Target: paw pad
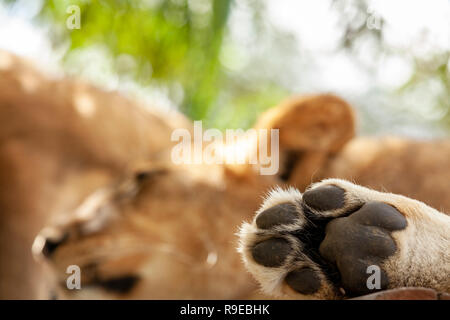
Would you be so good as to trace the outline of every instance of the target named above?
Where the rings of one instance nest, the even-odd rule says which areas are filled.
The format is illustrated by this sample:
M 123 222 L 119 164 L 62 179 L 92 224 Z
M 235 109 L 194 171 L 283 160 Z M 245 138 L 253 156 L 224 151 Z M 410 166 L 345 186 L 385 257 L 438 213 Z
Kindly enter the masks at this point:
M 316 210 L 321 211 L 335 210 L 344 207 L 345 203 L 345 190 L 339 187 L 332 185 L 326 185 L 310 190 L 306 191 L 303 195 L 303 200 L 306 205 L 311 208 Z
M 280 204 L 270 208 L 262 212 L 257 216 L 256 220 L 256 224 L 258 228 L 263 229 L 269 229 L 275 226 L 280 225 L 290 224 L 296 222 L 297 216 L 296 208 L 293 204 L 287 203 L 283 203 L 285 204 Z
M 381 266 L 384 259 L 394 254 L 397 250 L 397 246 L 390 234 L 391 231 L 404 229 L 407 225 L 405 217 L 393 207 L 384 203 L 378 202 L 368 202 L 361 209 L 349 216 L 332 220 L 327 226 L 326 236 L 320 247 L 320 254 L 327 260 L 338 266 L 341 276 L 343 285 L 346 291 L 355 294 L 361 294 L 370 293 L 366 285 L 367 274 L 366 270 L 371 265 Z M 388 284 L 387 274 L 381 269 L 381 288 L 385 289 Z
M 287 257 L 291 250 L 291 247 L 287 241 L 281 238 L 273 238 L 268 240 L 260 242 L 254 246 L 252 250 L 252 254 L 253 258 L 257 263 L 266 267 L 279 267 L 283 265 Z
M 252 224 L 244 224 L 241 234 L 242 250 L 247 267 L 261 284 L 265 292 L 279 295 L 296 293 L 322 299 L 365 294 L 372 290 L 367 284 L 369 275 L 367 271 L 370 266 L 375 265 L 379 268 L 381 289 L 388 287 L 390 283 L 389 275 L 383 263 L 401 249 L 392 235 L 393 231 L 405 229 L 408 225 L 405 216 L 394 207 L 384 202 L 383 194 L 343 181 L 335 179 L 315 185 L 303 194 L 279 190 L 271 194 L 263 206 L 264 210 L 257 214 Z
M 292 271 L 288 273 L 285 279 L 286 283 L 294 290 L 302 294 L 312 294 L 318 291 L 321 285 L 321 282 L 315 271 L 310 268 L 306 267 Z

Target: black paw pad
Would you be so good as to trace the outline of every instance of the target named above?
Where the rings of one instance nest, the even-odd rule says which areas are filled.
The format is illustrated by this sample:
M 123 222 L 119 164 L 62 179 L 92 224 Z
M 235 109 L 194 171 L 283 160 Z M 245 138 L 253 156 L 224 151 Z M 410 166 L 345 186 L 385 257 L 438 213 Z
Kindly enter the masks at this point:
M 359 224 L 369 226 L 374 226 L 386 229 L 391 231 L 404 229 L 407 225 L 407 221 L 405 217 L 397 210 L 393 207 L 385 203 L 379 202 L 368 202 L 359 210 L 351 216 L 353 220 L 358 222 Z
M 296 208 L 293 204 L 287 203 L 283 203 L 270 208 L 262 212 L 257 216 L 256 220 L 256 224 L 258 228 L 263 229 L 269 229 L 277 225 L 281 225 L 288 224 L 295 222 L 297 215 Z
M 380 268 L 380 279 L 381 289 L 387 288 L 388 280 L 386 273 L 381 268 L 383 260 L 395 253 L 397 249 L 396 243 L 391 236 L 390 232 L 394 230 L 399 230 L 406 227 L 406 220 L 397 210 L 390 206 L 380 202 L 372 202 L 365 205 L 359 210 L 348 217 L 334 219 L 327 225 L 326 232 L 326 236 L 320 247 L 320 253 L 324 258 L 337 266 L 341 275 L 342 285 L 347 292 L 354 294 L 364 294 L 372 292 L 367 286 L 367 280 L 370 275 L 368 272 L 368 267 L 374 265 Z
M 318 291 L 321 285 L 320 277 L 319 279 L 318 275 L 310 268 L 306 267 L 292 271 L 286 276 L 285 280 L 288 285 L 294 290 L 302 294 L 312 294 Z
M 339 209 L 345 206 L 345 190 L 339 187 L 332 185 L 327 185 L 306 191 L 303 195 L 303 200 L 305 204 L 311 208 L 319 211 L 323 211 Z
M 252 254 L 253 258 L 257 263 L 262 265 L 266 267 L 278 267 L 284 264 L 286 258 L 291 251 L 291 247 L 287 241 L 281 238 L 275 238 L 266 240 L 255 245 L 252 250 Z

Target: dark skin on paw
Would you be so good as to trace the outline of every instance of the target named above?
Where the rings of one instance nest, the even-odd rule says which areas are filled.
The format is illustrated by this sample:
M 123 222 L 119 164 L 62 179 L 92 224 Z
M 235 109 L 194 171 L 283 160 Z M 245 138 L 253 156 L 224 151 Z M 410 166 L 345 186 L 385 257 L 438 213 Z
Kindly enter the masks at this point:
M 280 204 L 270 208 L 260 213 L 256 219 L 256 225 L 261 229 L 269 229 L 275 226 L 280 225 L 290 224 L 296 221 L 298 215 L 296 211 L 296 207 L 292 204 L 288 203 L 283 203 L 285 204 Z
M 311 210 L 322 211 L 340 209 L 345 207 L 345 190 L 333 185 L 318 188 L 304 192 L 302 207 L 306 222 L 301 229 L 289 233 L 297 237 L 301 243 L 302 252 L 321 270 L 321 274 L 334 284 L 334 288 L 344 288 L 346 296 L 355 296 L 373 292 L 367 285 L 367 280 L 370 275 L 368 267 L 374 265 L 380 268 L 380 290 L 386 289 L 389 283 L 386 272 L 381 268 L 383 261 L 397 252 L 396 244 L 392 237 L 391 232 L 406 228 L 407 222 L 404 216 L 392 206 L 381 202 L 369 202 L 358 208 L 353 208 L 338 218 L 334 218 L 314 214 Z M 251 251 L 255 262 L 267 267 L 279 267 L 283 265 L 292 249 L 287 240 L 280 238 L 274 238 L 260 242 L 255 245 Z M 273 227 L 294 223 L 299 216 L 295 205 L 288 203 L 283 203 L 268 209 L 258 215 L 256 223 L 259 228 L 267 230 Z M 318 272 L 306 266 L 287 273 L 285 281 L 292 289 L 303 294 L 313 294 L 319 290 L 321 284 Z
M 325 227 L 331 218 L 325 218 L 311 213 L 307 207 L 303 207 L 303 214 L 306 219 L 306 224 L 299 230 L 290 233 L 299 239 L 302 244 L 302 252 L 308 256 L 308 258 L 318 265 L 328 279 L 337 285 L 340 281 L 340 276 L 336 266 L 330 263 L 320 256 L 318 249 L 325 236 Z M 281 238 L 274 238 L 257 243 L 252 249 L 252 255 L 255 262 L 266 267 L 279 267 L 283 265 L 287 256 L 291 252 L 291 248 L 287 241 Z M 286 225 L 294 222 L 298 217 L 298 213 L 295 205 L 288 203 L 283 203 L 270 208 L 262 212 L 257 216 L 256 221 L 258 228 L 267 230 L 275 226 Z M 305 293 L 300 291 L 299 276 L 295 276 L 297 284 L 292 288 L 301 293 Z M 314 278 L 318 284 L 318 275 L 314 274 Z M 316 271 L 309 269 L 308 274 L 312 274 Z M 295 271 L 290 278 L 293 282 L 293 275 L 297 274 Z M 337 190 L 340 194 L 342 189 L 338 188 Z M 309 291 L 303 288 L 301 291 Z
M 320 254 L 328 261 L 336 265 L 341 275 L 342 286 L 349 295 L 359 295 L 374 292 L 367 287 L 367 281 L 368 277 L 367 268 L 372 265 L 378 266 L 380 270 L 381 289 L 386 289 L 389 282 L 387 275 L 381 267 L 384 260 L 395 253 L 397 249 L 396 243 L 391 236 L 391 231 L 406 229 L 407 222 L 404 216 L 393 207 L 380 202 L 371 202 L 366 204 L 359 210 L 349 216 L 335 219 L 328 223 L 326 230 L 326 236 L 320 247 Z
M 288 285 L 294 290 L 302 294 L 313 294 L 317 292 L 320 288 L 321 284 L 320 280 L 316 273 L 311 268 L 305 267 L 292 271 L 286 276 L 285 280 Z
M 266 267 L 279 267 L 283 265 L 287 257 L 291 251 L 291 247 L 287 241 L 281 238 L 273 238 L 268 240 L 260 242 L 253 247 L 252 252 L 253 259 L 258 263 Z
M 329 186 L 324 186 L 314 189 L 306 191 L 303 195 L 303 202 L 309 207 L 315 210 L 321 211 L 325 211 L 339 209 L 345 206 L 345 190 L 339 187 L 332 185 L 327 185 Z

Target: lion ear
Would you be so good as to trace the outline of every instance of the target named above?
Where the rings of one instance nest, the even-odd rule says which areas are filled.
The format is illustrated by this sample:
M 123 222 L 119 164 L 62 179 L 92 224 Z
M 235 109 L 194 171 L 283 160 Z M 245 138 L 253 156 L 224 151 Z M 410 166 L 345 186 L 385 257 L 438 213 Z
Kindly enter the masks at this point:
M 261 115 L 254 127 L 256 129 L 279 129 L 279 150 L 280 162 L 279 179 L 294 185 L 301 189 L 307 186 L 314 180 L 313 176 L 317 174 L 324 165 L 327 158 L 341 149 L 355 134 L 355 123 L 353 110 L 347 102 L 333 95 L 314 95 L 290 98 Z

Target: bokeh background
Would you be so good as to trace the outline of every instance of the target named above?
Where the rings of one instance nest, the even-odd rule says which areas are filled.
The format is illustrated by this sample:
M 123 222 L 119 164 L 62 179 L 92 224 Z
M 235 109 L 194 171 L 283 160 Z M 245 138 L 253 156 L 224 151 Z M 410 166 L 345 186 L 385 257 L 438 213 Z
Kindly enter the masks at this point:
M 46 0 L 22 1 L 0 0 L 0 47 L 35 60 L 42 69 L 57 75 L 63 73 L 83 78 L 109 90 L 119 90 L 159 108 L 178 109 L 193 120 L 204 120 L 205 126 L 221 128 L 249 128 L 260 113 L 291 94 L 332 92 L 348 100 L 357 110 L 360 134 L 380 135 L 395 134 L 423 139 L 450 136 L 450 0 L 425 0 L 369 1 L 337 0 L 310 1 L 302 0 L 151 0 L 134 1 L 120 0 Z M 66 11 L 70 5 L 79 5 L 81 14 L 80 29 L 67 29 L 66 22 L 71 13 Z

